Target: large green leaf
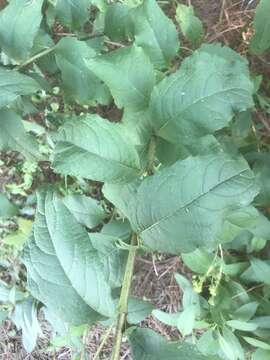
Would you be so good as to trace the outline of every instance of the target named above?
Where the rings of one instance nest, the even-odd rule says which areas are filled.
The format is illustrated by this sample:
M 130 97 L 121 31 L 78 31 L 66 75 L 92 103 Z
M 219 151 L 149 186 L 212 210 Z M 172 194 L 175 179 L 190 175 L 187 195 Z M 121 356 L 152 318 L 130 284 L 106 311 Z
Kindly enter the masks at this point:
M 6 150 L 11 149 L 19 152 L 26 157 L 30 159 L 38 159 L 42 156 L 40 156 L 38 144 L 34 137 L 26 132 L 23 125 L 21 118 L 17 114 L 11 110 L 7 109 L 0 109 L 0 150 Z
M 4 68 L 0 66 L 0 108 L 5 106 L 11 103 L 15 100 L 21 95 L 27 95 L 36 92 L 40 87 L 35 80 L 29 77 L 19 73 L 15 71 L 11 71 Z
M 12 0 L 9 5 L 0 12 L 0 46 L 8 56 L 19 62 L 26 60 L 33 45 L 34 39 L 38 31 L 42 18 L 41 8 L 44 0 L 37 0 L 33 1 L 25 0 Z
M 254 20 L 254 27 L 255 33 L 252 39 L 251 38 L 251 42 L 250 46 L 252 51 L 257 54 L 261 54 L 262 53 L 269 48 L 270 48 L 270 19 L 269 15 L 270 11 L 270 4 L 269 0 L 260 0 L 260 1 L 256 9 L 256 12 Z
M 155 87 L 152 94 L 150 106 L 151 106 L 153 126 L 157 135 L 172 142 L 177 142 L 181 141 L 189 142 L 191 138 L 204 136 L 224 127 L 229 123 L 235 113 L 244 110 L 253 106 L 252 93 L 253 87 L 248 74 L 247 63 L 237 54 L 228 48 L 222 48 L 217 45 L 204 45 L 201 49 L 197 51 L 183 62 L 180 69 L 174 74 L 166 78 Z
M 55 149 L 53 165 L 56 170 L 64 174 L 88 178 L 93 180 L 117 183 L 130 181 L 138 175 L 140 171 L 140 166 L 139 157 L 136 150 L 121 124 L 114 124 L 95 115 L 90 115 L 67 121 L 58 134 L 59 141 Z
M 87 64 L 94 73 L 107 84 L 114 98 L 116 105 L 120 108 L 124 107 L 127 109 L 134 111 L 139 111 L 146 108 L 148 106 L 151 92 L 153 88 L 155 80 L 155 76 L 153 67 L 143 49 L 133 45 L 132 47 L 122 48 L 101 56 L 88 60 Z
M 124 40 L 129 37 L 133 36 L 133 25 L 130 14 L 130 8 L 124 4 L 118 3 L 113 3 L 108 6 L 105 15 L 105 26 L 104 31 L 107 36 L 114 41 L 120 41 Z
M 135 43 L 143 48 L 149 56 L 151 60 L 158 69 L 166 68 L 177 53 L 179 46 L 178 35 L 174 24 L 163 12 L 155 0 L 144 0 L 141 5 L 131 10 L 131 16 L 133 20 Z
M 257 194 L 257 187 L 254 180 L 254 176 L 244 158 L 233 159 L 224 153 L 220 154 L 197 157 L 190 157 L 185 160 L 176 162 L 173 166 L 165 168 L 151 177 L 145 179 L 139 184 L 132 184 L 124 186 L 110 185 L 106 184 L 103 191 L 106 197 L 128 217 L 134 229 L 147 246 L 154 250 L 172 253 L 190 252 L 199 247 L 206 246 L 210 249 L 218 244 L 218 236 L 222 228 L 224 220 L 231 209 L 240 208 L 249 204 Z
M 75 38 L 69 37 L 61 39 L 57 45 L 56 52 L 56 62 L 61 72 L 65 94 L 67 98 L 72 99 L 83 105 L 93 103 L 93 99 L 102 103 L 106 102 L 106 98 L 109 99 L 109 92 L 101 82 L 86 65 L 85 60 L 95 57 L 97 52 L 84 41 L 80 41 Z
M 109 252 L 101 259 L 95 244 L 97 240 L 92 241 L 87 232 L 77 221 L 58 196 L 51 191 L 43 191 L 38 193 L 38 207 L 32 236 L 24 252 L 24 262 L 27 268 L 29 289 L 33 295 L 65 320 L 77 324 L 96 321 L 101 316 L 97 313 L 110 317 L 114 315 L 115 302 L 111 294 L 111 288 L 106 278 L 107 271 L 103 264 L 112 256 Z M 118 271 L 114 268 L 114 272 Z
M 57 16 L 62 24 L 72 29 L 80 29 L 85 23 L 89 18 L 90 12 L 89 12 L 92 1 L 90 0 L 56 0 L 55 11 Z
M 168 342 L 160 335 L 154 332 L 153 330 L 144 328 L 138 328 L 133 331 L 129 338 L 131 344 L 133 356 L 133 360 L 174 360 L 178 359 L 185 360 L 217 360 L 220 358 L 216 356 L 206 356 L 200 353 L 196 347 L 196 346 L 186 342 Z

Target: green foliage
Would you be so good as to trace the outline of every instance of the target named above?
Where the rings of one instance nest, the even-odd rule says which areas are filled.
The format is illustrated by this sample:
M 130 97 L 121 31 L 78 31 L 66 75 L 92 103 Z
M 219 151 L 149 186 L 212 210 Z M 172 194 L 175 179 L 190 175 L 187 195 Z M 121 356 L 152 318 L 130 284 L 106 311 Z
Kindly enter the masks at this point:
M 194 14 L 194 9 L 192 5 L 188 6 L 181 4 L 180 3 L 177 7 L 176 12 L 176 18 L 180 26 L 182 32 L 185 37 L 195 46 L 199 44 L 202 40 L 204 32 L 202 23 L 200 19 Z
M 270 8 L 270 4 L 268 0 L 260 0 L 260 1 L 257 7 L 254 22 L 254 27 L 255 33 L 251 41 L 251 42 L 250 46 L 252 51 L 256 54 L 261 54 L 270 47 L 270 21 L 269 16 Z
M 38 322 L 38 310 L 43 307 L 46 319 L 52 324 L 54 334 L 51 350 L 66 345 L 76 348 L 75 354 L 83 358 L 84 345 L 81 339 L 89 327 L 99 322 L 108 327 L 105 338 L 113 331 L 115 339 L 112 360 L 119 360 L 122 336 L 128 337 L 135 360 L 181 359 L 216 360 L 268 360 L 270 351 L 269 310 L 270 262 L 268 244 L 270 234 L 269 141 L 253 114 L 269 114 L 269 98 L 260 90 L 265 86 L 262 77 L 251 77 L 247 60 L 228 47 L 217 44 L 203 44 L 203 27 L 192 6 L 172 5 L 182 33 L 195 50 L 185 58 L 179 42 L 177 28 L 167 15 L 168 5 L 152 0 L 109 2 L 99 0 L 67 1 L 12 1 L 0 13 L 0 150 L 10 156 L 11 150 L 17 162 L 14 171 L 20 178 L 2 188 L 7 194 L 0 194 L 0 214 L 3 225 L 3 255 L 9 259 L 0 263 L 11 270 L 11 285 L 0 282 L 0 319 L 12 318 L 18 329 L 22 329 L 24 347 L 31 353 L 41 333 Z M 136 254 L 148 253 L 158 252 L 180 256 L 193 275 L 192 281 L 177 273 L 175 279 L 183 295 L 177 313 L 168 313 L 156 308 L 146 300 L 131 296 L 131 290 Z M 251 42 L 251 52 L 258 54 L 269 48 L 268 1 L 260 0 L 254 23 L 255 34 Z M 184 339 L 170 343 L 151 330 L 140 327 L 140 323 L 152 313 L 159 321 L 175 328 Z M 9 262 L 11 252 L 16 257 L 15 266 Z M 35 219 L 31 218 L 36 207 Z

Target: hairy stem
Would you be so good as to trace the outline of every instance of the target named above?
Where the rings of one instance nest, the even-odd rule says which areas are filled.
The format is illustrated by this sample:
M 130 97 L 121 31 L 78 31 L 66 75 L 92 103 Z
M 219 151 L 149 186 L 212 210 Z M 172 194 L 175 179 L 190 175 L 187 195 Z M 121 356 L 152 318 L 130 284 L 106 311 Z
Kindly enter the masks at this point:
M 125 323 L 128 310 L 128 299 L 130 291 L 133 274 L 136 254 L 137 248 L 136 249 L 137 241 L 137 235 L 133 234 L 131 242 L 131 246 L 129 252 L 124 276 L 123 285 L 121 291 L 120 298 L 118 306 L 118 313 L 113 351 L 112 355 L 111 360 L 120 360 L 120 353 L 123 334 Z

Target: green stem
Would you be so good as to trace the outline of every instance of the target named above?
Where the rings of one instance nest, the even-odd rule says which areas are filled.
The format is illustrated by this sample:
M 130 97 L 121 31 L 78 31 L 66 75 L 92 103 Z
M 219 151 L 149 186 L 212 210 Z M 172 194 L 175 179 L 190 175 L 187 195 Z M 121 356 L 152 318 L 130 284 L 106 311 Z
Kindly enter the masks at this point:
M 135 260 L 137 248 L 136 249 L 137 241 L 137 235 L 133 234 L 131 242 L 131 246 L 129 252 L 124 276 L 123 285 L 121 291 L 120 298 L 118 306 L 118 316 L 117 320 L 115 337 L 113 351 L 112 355 L 111 360 L 120 360 L 120 355 L 123 333 L 127 315 L 128 309 L 128 299 L 130 291 L 133 275 Z
M 45 56 L 55 50 L 56 46 L 55 44 L 54 46 L 53 46 L 42 51 L 32 57 L 20 65 L 15 68 L 15 70 L 20 70 L 28 65 L 44 56 Z
M 100 354 L 103 348 L 109 337 L 113 327 L 113 323 L 106 331 L 103 338 L 101 343 L 100 344 L 94 357 L 93 360 L 98 360 Z

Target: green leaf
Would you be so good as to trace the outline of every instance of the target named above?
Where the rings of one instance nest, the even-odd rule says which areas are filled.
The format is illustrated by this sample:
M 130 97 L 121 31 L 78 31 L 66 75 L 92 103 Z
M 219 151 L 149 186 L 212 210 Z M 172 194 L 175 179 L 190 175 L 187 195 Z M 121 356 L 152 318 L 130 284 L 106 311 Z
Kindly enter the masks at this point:
M 86 22 L 90 18 L 90 14 L 89 10 L 93 0 L 81 0 L 77 1 L 71 0 L 57 0 L 55 7 L 55 13 L 58 18 L 62 24 L 68 27 L 73 30 L 74 29 L 81 29 Z
M 104 278 L 111 288 L 121 287 L 123 279 L 125 268 L 127 256 L 127 251 L 122 251 L 116 244 L 120 239 L 114 236 L 106 235 L 99 233 L 91 233 L 90 237 L 93 247 L 98 251 L 97 255 L 102 265 L 103 269 Z
M 248 322 L 237 320 L 228 320 L 230 321 L 226 321 L 226 324 L 232 328 L 238 330 L 252 332 L 257 329 L 258 325 L 255 323 Z
M 128 301 L 128 309 L 127 320 L 129 324 L 137 324 L 144 320 L 148 315 L 150 315 L 153 309 L 153 305 L 150 302 L 133 297 L 130 297 Z
M 154 175 L 143 180 L 141 184 L 125 186 L 105 185 L 103 189 L 104 195 L 129 218 L 133 228 L 138 234 L 144 243 L 152 249 L 175 254 L 194 251 L 198 247 L 206 246 L 210 249 L 216 246 L 218 242 L 217 236 L 220 231 L 227 212 L 232 208 L 240 208 L 248 205 L 257 194 L 257 187 L 254 180 L 254 176 L 245 160 L 241 158 L 233 160 L 227 155 L 221 154 L 201 157 L 191 157 L 185 160 L 176 162 L 173 166 L 165 168 Z
M 61 39 L 57 45 L 55 53 L 56 55 L 56 62 L 61 72 L 65 96 L 69 99 L 77 101 L 80 104 L 92 104 L 94 99 L 95 100 L 101 103 L 105 103 L 109 98 L 109 93 L 107 89 L 86 65 L 85 61 L 96 56 L 96 51 L 86 41 L 80 41 L 75 38 L 69 37 Z
M 11 217 L 16 215 L 18 211 L 17 207 L 13 204 L 12 204 L 4 193 L 0 193 L 0 217 Z
M 14 233 L 12 233 L 4 237 L 3 242 L 7 245 L 9 245 L 19 249 L 23 248 L 22 247 L 26 242 L 31 232 L 33 223 L 32 221 L 27 219 L 22 218 L 18 218 L 18 230 Z
M 254 26 L 255 34 L 251 40 L 250 47 L 252 52 L 259 55 L 261 54 L 270 47 L 270 20 L 269 16 L 270 10 L 270 2 L 267 0 L 260 0 L 260 1 L 256 9 L 256 12 L 254 20 Z
M 175 359 L 188 360 L 190 359 L 195 360 L 217 360 L 220 358 L 217 356 L 205 356 L 200 353 L 197 349 L 195 345 L 190 344 L 186 342 L 168 342 L 160 335 L 156 333 L 150 329 L 142 328 L 136 328 L 132 333 L 129 338 L 131 344 L 133 357 L 134 360 L 177 360 Z
M 0 108 L 4 107 L 4 106 L 8 105 L 17 99 L 21 95 L 28 95 L 36 92 L 40 88 L 36 81 L 29 77 L 25 75 L 19 73 L 15 71 L 8 70 L 0 66 Z
M 132 230 L 128 221 L 126 220 L 120 220 L 118 221 L 114 219 L 113 219 L 104 225 L 101 231 L 102 234 L 113 236 L 118 238 L 122 240 L 122 241 L 126 241 L 130 239 L 132 234 Z
M 163 13 L 156 0 L 144 0 L 141 5 L 131 10 L 131 16 L 133 20 L 134 28 L 135 43 L 139 46 L 141 46 L 148 55 L 156 68 L 161 69 L 168 67 L 171 61 L 177 53 L 179 47 L 179 43 L 176 28 L 172 21 Z
M 32 352 L 35 348 L 38 336 L 43 334 L 39 324 L 37 316 L 37 306 L 35 302 L 34 303 L 32 299 L 28 299 L 23 302 L 16 305 L 14 314 L 12 316 L 12 320 L 15 324 L 18 330 L 21 329 L 22 331 L 22 340 L 23 346 L 28 353 Z
M 19 62 L 26 60 L 28 57 L 31 49 L 33 45 L 34 39 L 38 31 L 42 18 L 41 8 L 44 0 L 37 0 L 33 1 L 25 0 L 12 0 L 6 8 L 0 12 L 0 46 L 7 55 Z
M 111 290 L 106 278 L 106 270 L 103 263 L 86 230 L 80 225 L 57 195 L 51 191 L 37 193 L 38 202 L 37 212 L 32 236 L 24 251 L 23 259 L 27 269 L 29 289 L 33 295 L 64 320 L 75 325 L 94 322 L 102 317 L 97 313 L 110 317 L 114 315 L 115 301 L 112 297 Z
M 0 150 L 6 150 L 11 149 L 17 151 L 23 155 L 27 158 L 31 160 L 40 159 L 41 157 L 36 139 L 25 131 L 21 118 L 14 112 L 10 110 L 6 109 L 0 109 Z
M 191 334 L 195 326 L 196 314 L 196 306 L 192 305 L 191 305 L 187 307 L 180 313 L 177 323 L 177 328 L 178 328 L 182 335 L 182 336 L 186 336 Z
M 226 328 L 223 329 L 223 335 L 219 334 L 218 338 L 221 349 L 228 359 L 233 360 L 244 360 L 245 358 L 243 349 L 238 339 L 234 334 L 233 332 Z
M 252 360 L 268 360 L 270 357 L 270 350 L 266 350 L 258 349 L 253 353 L 252 358 Z
M 58 141 L 54 153 L 54 157 L 53 166 L 57 172 L 67 175 L 82 177 L 93 180 L 115 183 L 127 182 L 139 175 L 140 169 L 140 163 L 138 154 L 121 124 L 114 124 L 96 115 L 88 115 L 67 121 L 64 126 L 60 129 L 58 136 Z
M 266 285 L 270 285 L 270 265 L 266 262 L 262 260 L 253 258 L 251 261 L 251 267 L 254 273 L 257 280 L 257 281 L 265 283 Z
M 132 36 L 134 31 L 132 22 L 130 14 L 130 8 L 124 4 L 118 3 L 111 3 L 107 8 L 105 16 L 105 27 L 104 32 L 111 40 L 116 41 L 122 41 L 127 38 Z
M 176 10 L 176 19 L 178 22 L 180 26 L 182 32 L 185 37 L 195 46 L 199 44 L 202 40 L 204 34 L 203 25 L 200 19 L 195 15 L 193 6 L 192 5 L 188 6 L 182 4 L 178 4 Z
M 110 53 L 96 57 L 96 58 L 87 60 L 87 64 L 92 72 L 98 76 L 109 87 L 116 104 L 120 108 L 124 107 L 127 109 L 134 111 L 139 111 L 144 109 L 148 106 L 151 92 L 153 88 L 155 80 L 155 75 L 153 67 L 143 49 L 134 45 L 131 47 L 127 47 L 112 51 Z
M 255 314 L 258 307 L 258 303 L 256 302 L 251 302 L 247 304 L 245 304 L 240 307 L 234 312 L 233 317 L 238 319 L 242 321 L 247 321 L 251 319 Z
M 258 316 L 251 320 L 253 322 L 258 325 L 259 328 L 266 329 L 270 329 L 270 316 Z
M 258 348 L 265 350 L 266 350 L 270 351 L 270 345 L 264 342 L 251 337 L 242 337 L 244 338 L 246 342 L 255 347 Z
M 84 195 L 76 194 L 72 194 L 63 198 L 63 202 L 68 209 L 73 215 L 79 223 L 91 229 L 100 224 L 103 219 L 107 216 L 102 207 L 97 201 L 91 198 Z
M 160 310 L 154 310 L 152 313 L 157 319 L 167 325 L 174 327 L 178 326 L 177 325 L 180 313 L 167 313 Z
M 175 73 L 162 80 L 154 89 L 151 98 L 150 106 L 152 114 L 152 125 L 157 135 L 169 141 L 177 143 L 181 140 L 188 144 L 191 139 L 198 138 L 216 131 L 228 125 L 228 124 L 236 112 L 243 111 L 253 106 L 252 94 L 253 90 L 253 85 L 249 78 L 248 70 L 246 61 L 237 54 L 228 48 L 222 48 L 218 45 L 204 45 L 191 56 L 183 61 L 180 69 Z
M 214 258 L 214 254 L 210 253 L 209 253 L 204 249 L 196 249 L 194 252 L 181 255 L 184 262 L 186 266 L 188 266 L 193 272 L 201 274 L 205 274 L 208 270 L 212 263 Z

